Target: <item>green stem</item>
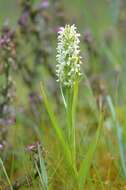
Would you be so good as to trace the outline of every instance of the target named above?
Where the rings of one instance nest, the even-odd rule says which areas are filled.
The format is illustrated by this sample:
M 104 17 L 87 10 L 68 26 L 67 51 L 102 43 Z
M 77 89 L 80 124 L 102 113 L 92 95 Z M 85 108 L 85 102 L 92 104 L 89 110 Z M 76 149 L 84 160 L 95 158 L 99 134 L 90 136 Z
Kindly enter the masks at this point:
M 72 107 L 72 136 L 73 148 L 73 152 L 74 158 L 73 156 L 74 159 L 75 164 L 76 162 L 76 129 L 75 124 L 76 110 L 77 101 L 78 93 L 78 82 L 76 82 L 74 86 L 73 92 Z
M 65 97 L 63 91 L 61 83 L 60 85 L 60 89 L 63 101 L 65 108 L 66 109 L 67 109 L 67 105 Z
M 78 82 L 76 82 L 73 88 L 74 89 L 67 89 L 67 110 L 66 108 L 67 114 L 67 125 L 68 141 L 70 147 L 71 153 L 71 155 L 73 160 L 73 164 L 76 169 L 76 137 L 75 122 L 75 114 L 77 101 L 78 89 Z
M 71 105 L 72 100 L 71 93 L 71 89 L 67 89 L 66 91 L 67 107 L 66 106 L 67 110 L 66 108 L 67 120 L 67 132 L 68 142 L 70 146 L 70 150 L 72 148 L 71 145 L 71 135 L 72 121 L 72 114 L 71 107 L 72 103 Z

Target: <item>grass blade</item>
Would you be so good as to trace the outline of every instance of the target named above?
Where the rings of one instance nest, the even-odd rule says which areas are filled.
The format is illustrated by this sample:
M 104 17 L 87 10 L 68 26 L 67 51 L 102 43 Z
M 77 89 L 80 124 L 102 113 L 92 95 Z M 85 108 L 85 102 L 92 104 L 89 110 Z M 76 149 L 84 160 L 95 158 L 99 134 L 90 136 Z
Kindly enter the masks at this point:
M 2 160 L 0 157 L 0 165 L 1 165 L 6 178 L 10 187 L 10 190 L 13 190 L 13 188 L 11 184 L 10 180 L 7 173 Z
M 52 109 L 51 101 L 50 103 L 48 99 L 47 98 L 47 94 L 46 96 L 45 90 L 42 84 L 41 86 L 41 90 L 44 103 L 47 111 L 49 115 L 50 121 L 51 119 L 52 126 L 55 131 L 57 138 L 58 139 L 63 150 L 64 156 L 71 169 L 73 170 L 74 174 L 76 174 L 77 176 L 76 170 L 73 165 L 72 162 L 71 151 L 70 151 L 68 143 L 65 140 L 64 135 L 62 130 L 59 126 L 56 118 Z
M 39 169 L 37 163 L 35 163 L 36 167 L 37 170 L 40 178 L 40 182 L 41 182 L 43 188 L 41 189 L 46 190 L 48 190 L 48 177 L 46 169 L 45 162 L 41 153 L 40 147 L 38 145 L 38 149 L 39 161 L 39 165 L 40 165 Z
M 112 118 L 114 124 L 115 130 L 116 128 L 116 133 L 118 142 L 120 157 L 120 159 L 122 167 L 123 174 L 126 179 L 126 169 L 125 154 L 125 145 L 123 141 L 123 133 L 122 128 L 121 128 L 119 123 L 117 119 L 116 112 L 114 107 L 110 96 L 107 96 L 107 100 L 108 104 L 109 107 L 111 112 Z
M 116 25 L 118 21 L 119 13 L 119 8 L 120 8 L 119 4 L 119 0 L 112 0 L 111 3 L 111 10 L 110 8 L 111 12 L 112 20 L 113 25 Z
M 94 139 L 91 144 L 90 143 L 89 149 L 85 157 L 85 158 L 82 162 L 79 172 L 78 178 L 79 184 L 79 190 L 83 190 L 85 182 L 86 182 L 86 177 L 87 179 L 88 174 L 91 164 L 96 148 L 98 141 L 100 133 L 100 125 L 97 130 L 96 135 Z

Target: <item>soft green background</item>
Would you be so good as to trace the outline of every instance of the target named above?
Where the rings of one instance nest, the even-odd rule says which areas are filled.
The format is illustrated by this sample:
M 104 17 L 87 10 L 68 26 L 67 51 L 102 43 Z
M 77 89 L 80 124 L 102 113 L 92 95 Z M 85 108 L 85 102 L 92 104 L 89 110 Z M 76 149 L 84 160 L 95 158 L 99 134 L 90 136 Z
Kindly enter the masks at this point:
M 68 17 L 74 16 L 73 17 L 78 24 L 79 25 L 83 26 L 84 24 L 93 28 L 94 30 L 95 28 L 95 32 L 103 30 L 107 27 L 106 26 L 116 23 L 118 12 L 117 10 L 118 6 L 118 2 L 116 5 L 116 0 L 110 2 L 106 0 L 65 0 L 61 2 L 63 2 L 65 7 L 65 10 L 67 10 Z M 19 5 L 19 1 L 13 0 L 0 0 L 0 24 L 1 26 L 4 22 L 4 21 L 8 20 L 10 24 L 15 24 L 16 22 L 16 20 L 20 12 Z M 113 4 L 111 3 L 114 2 Z M 116 6 L 117 4 L 117 8 Z M 113 12 L 112 10 L 113 8 Z M 111 13 L 112 11 L 112 15 Z

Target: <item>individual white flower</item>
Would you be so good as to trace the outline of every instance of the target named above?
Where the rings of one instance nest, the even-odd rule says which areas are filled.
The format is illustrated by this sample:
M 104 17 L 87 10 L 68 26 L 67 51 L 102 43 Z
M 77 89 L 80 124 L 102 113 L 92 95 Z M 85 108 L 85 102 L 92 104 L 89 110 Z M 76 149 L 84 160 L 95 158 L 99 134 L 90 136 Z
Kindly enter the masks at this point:
M 58 41 L 57 50 L 57 54 L 56 58 L 58 63 L 56 66 L 56 74 L 58 79 L 56 80 L 61 83 L 60 84 L 64 86 L 71 87 L 74 85 L 75 81 L 79 79 L 81 75 L 80 67 L 81 61 L 79 44 L 80 42 L 79 38 L 81 34 L 77 33 L 75 25 L 69 26 L 71 25 L 67 25 L 64 27 L 60 28 L 60 30 L 58 33 Z

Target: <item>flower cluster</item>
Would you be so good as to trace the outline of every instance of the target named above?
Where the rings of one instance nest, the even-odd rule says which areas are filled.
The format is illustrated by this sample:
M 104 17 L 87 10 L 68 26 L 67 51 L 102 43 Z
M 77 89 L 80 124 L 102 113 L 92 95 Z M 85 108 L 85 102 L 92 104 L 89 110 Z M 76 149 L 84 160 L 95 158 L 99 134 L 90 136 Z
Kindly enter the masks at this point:
M 5 25 L 0 31 L 1 32 L 0 39 L 0 151 L 3 150 L 3 149 L 6 144 L 7 137 L 9 126 L 14 124 L 16 120 L 16 117 L 15 108 L 13 104 L 13 99 L 14 99 L 16 94 L 15 89 L 15 82 L 12 76 L 14 71 L 16 67 L 16 51 L 15 36 L 15 32 L 9 28 L 9 26 Z
M 0 125 L 3 120 L 3 118 L 8 118 L 10 108 L 10 104 L 13 99 L 14 96 L 15 98 L 15 93 L 14 82 L 12 79 L 11 75 L 13 71 L 15 68 L 15 63 L 16 49 L 14 39 L 14 33 L 13 31 L 8 28 L 10 27 L 4 27 L 2 31 L 2 35 L 0 37 L 0 77 L 1 81 L 0 88 Z
M 58 78 L 57 80 L 62 86 L 71 87 L 74 85 L 75 81 L 79 79 L 81 75 L 80 67 L 81 61 L 79 45 L 80 41 L 79 38 L 80 34 L 78 33 L 77 33 L 75 25 L 69 26 L 71 25 L 66 25 L 63 29 L 63 26 L 58 33 L 58 41 L 57 52 L 57 56 L 56 56 L 58 64 L 56 66 L 56 74 Z

